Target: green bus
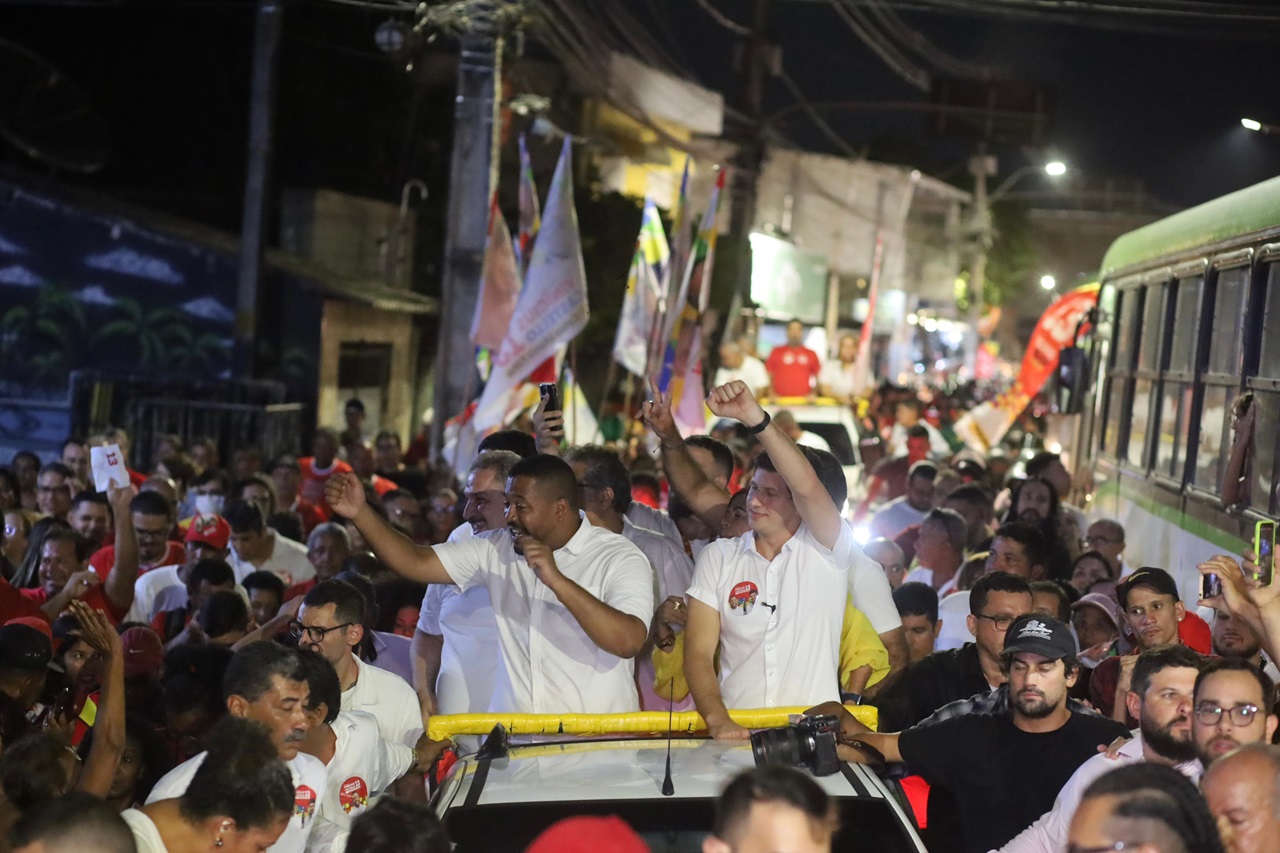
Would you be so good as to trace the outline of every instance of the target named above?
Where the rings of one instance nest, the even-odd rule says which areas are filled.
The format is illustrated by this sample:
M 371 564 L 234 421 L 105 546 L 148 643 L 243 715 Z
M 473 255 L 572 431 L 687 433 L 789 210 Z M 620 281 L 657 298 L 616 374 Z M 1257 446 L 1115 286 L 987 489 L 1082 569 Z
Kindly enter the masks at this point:
M 1198 598 L 1197 563 L 1219 552 L 1237 555 L 1252 541 L 1255 522 L 1280 514 L 1277 497 L 1280 426 L 1280 181 L 1280 177 L 1214 200 L 1123 235 L 1109 249 L 1102 264 L 1096 321 L 1081 343 L 1081 374 L 1087 383 L 1073 395 L 1079 401 L 1074 464 L 1078 483 L 1091 483 L 1089 518 L 1115 518 L 1126 527 L 1126 564 L 1161 566 L 1173 573 L 1187 602 Z M 1251 407 L 1250 417 L 1236 419 L 1232 413 Z

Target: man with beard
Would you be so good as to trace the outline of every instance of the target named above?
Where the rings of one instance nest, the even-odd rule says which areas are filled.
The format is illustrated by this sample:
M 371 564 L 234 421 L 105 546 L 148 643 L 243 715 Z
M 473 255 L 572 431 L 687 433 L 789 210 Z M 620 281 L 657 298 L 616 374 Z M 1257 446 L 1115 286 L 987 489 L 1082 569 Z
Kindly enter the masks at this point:
M 1280 676 L 1280 671 L 1272 661 L 1263 654 L 1257 634 L 1244 618 L 1232 614 L 1226 607 L 1224 602 L 1220 602 L 1215 611 L 1212 630 L 1212 649 L 1214 655 L 1224 658 L 1243 659 L 1266 674 L 1274 680 Z
M 399 575 L 419 583 L 456 583 L 464 591 L 478 585 L 488 588 L 497 624 L 501 664 L 489 710 L 496 712 L 553 713 L 621 713 L 640 710 L 632 660 L 644 646 L 655 607 L 652 569 L 642 553 L 625 538 L 588 523 L 580 510 L 580 491 L 571 466 L 556 457 L 538 455 L 513 465 L 505 490 L 507 530 L 490 531 L 462 542 L 432 546 L 417 546 L 389 526 L 366 503 L 364 489 L 352 472 L 334 473 L 326 484 L 326 498 L 332 510 L 353 521 L 378 558 Z
M 842 760 L 871 764 L 881 756 L 888 762 L 904 762 L 935 789 L 944 791 L 954 798 L 960 815 L 960 831 L 934 835 L 927 844 L 933 853 L 952 851 L 987 851 L 1001 846 L 1051 807 L 1058 793 L 1078 767 L 1097 753 L 1097 747 L 1127 733 L 1123 726 L 1100 716 L 1073 712 L 1068 708 L 1068 691 L 1078 676 L 1075 643 L 1068 626 L 1043 614 L 1034 613 L 1017 619 L 1008 627 L 1002 660 L 1007 673 L 1012 706 L 1008 713 L 971 714 L 893 734 L 858 732 L 847 712 L 841 718 L 842 742 L 837 748 Z M 826 712 L 830 705 L 814 710 Z
M 1143 761 L 1173 766 L 1193 782 L 1197 781 L 1202 771 L 1191 737 L 1191 718 L 1195 680 L 1204 662 L 1203 658 L 1185 646 L 1162 647 L 1143 653 L 1136 662 L 1131 688 L 1125 699 L 1131 714 L 1139 720 L 1139 735 L 1122 746 L 1116 755 L 1100 754 L 1090 758 L 1079 767 L 1059 793 L 1053 807 L 1002 848 L 1002 853 L 1062 853 L 1066 848 L 1071 821 L 1084 792 L 1095 779 L 1118 766 Z
M 1247 662 L 1236 659 L 1212 659 L 1197 678 L 1194 692 L 1195 702 L 1192 721 L 1192 734 L 1198 757 L 1207 770 L 1217 758 L 1245 744 L 1271 741 L 1277 726 L 1277 716 L 1270 711 L 1275 686 L 1270 679 Z

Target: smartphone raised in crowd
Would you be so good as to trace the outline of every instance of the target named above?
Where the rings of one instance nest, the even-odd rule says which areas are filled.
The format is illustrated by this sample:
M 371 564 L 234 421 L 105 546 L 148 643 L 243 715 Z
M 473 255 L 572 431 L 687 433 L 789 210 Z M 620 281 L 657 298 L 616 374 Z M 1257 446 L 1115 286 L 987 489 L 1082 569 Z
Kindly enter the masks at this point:
M 1272 584 L 1274 576 L 1274 552 L 1276 532 L 1276 522 L 1267 520 L 1258 522 L 1255 529 L 1254 548 L 1257 570 L 1253 577 L 1262 585 L 1267 587 Z
M 543 411 L 561 411 L 561 407 L 558 386 L 556 383 L 541 383 L 539 386 L 540 396 L 547 401 Z

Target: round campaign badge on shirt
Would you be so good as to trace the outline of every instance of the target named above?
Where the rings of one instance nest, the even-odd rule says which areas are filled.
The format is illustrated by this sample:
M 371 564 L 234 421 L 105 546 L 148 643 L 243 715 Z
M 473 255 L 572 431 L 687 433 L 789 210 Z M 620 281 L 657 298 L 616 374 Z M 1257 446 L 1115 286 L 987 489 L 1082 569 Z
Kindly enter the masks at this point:
M 369 792 L 366 782 L 361 777 L 353 776 L 344 781 L 339 790 L 339 799 L 344 812 L 349 814 L 353 811 L 367 806 Z
M 729 598 L 729 605 L 731 610 L 741 610 L 743 615 L 749 614 L 755 605 L 758 598 L 758 588 L 753 582 L 741 582 L 732 588 Z
M 301 825 L 305 826 L 307 822 L 315 813 L 317 801 L 317 794 L 310 786 L 300 785 L 295 789 L 295 798 L 294 815 L 300 819 Z

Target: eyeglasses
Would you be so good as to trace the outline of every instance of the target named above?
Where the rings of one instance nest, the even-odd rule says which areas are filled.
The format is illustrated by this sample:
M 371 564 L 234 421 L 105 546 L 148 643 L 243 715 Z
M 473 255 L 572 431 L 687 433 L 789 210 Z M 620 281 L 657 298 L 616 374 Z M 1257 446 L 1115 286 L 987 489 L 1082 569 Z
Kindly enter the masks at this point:
M 348 627 L 356 623 L 350 622 L 327 628 L 315 626 L 307 626 L 298 621 L 292 621 L 289 626 L 290 635 L 297 639 L 301 639 L 305 633 L 308 642 L 321 643 L 328 633 Z
M 1076 845 L 1069 845 L 1067 849 L 1068 853 L 1113 853 L 1130 849 L 1126 842 L 1115 842 L 1108 845 L 1087 847 Z
M 1206 726 L 1213 726 L 1219 723 L 1224 714 L 1228 714 L 1231 721 L 1235 726 L 1246 727 L 1252 723 L 1259 711 L 1258 706 L 1251 704 L 1241 704 L 1225 709 L 1217 705 L 1205 703 L 1196 706 L 1194 713 L 1197 721 Z
M 986 619 L 992 622 L 995 628 L 1000 631 L 1006 631 L 1009 627 L 1018 617 L 1016 616 L 1003 615 L 993 616 L 982 614 L 977 614 L 975 618 L 982 619 Z

